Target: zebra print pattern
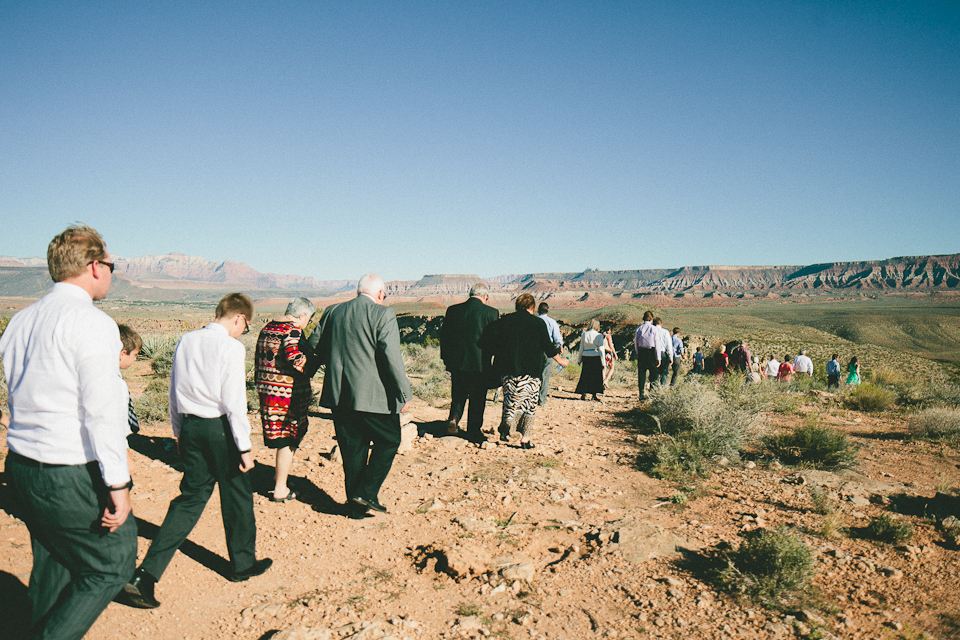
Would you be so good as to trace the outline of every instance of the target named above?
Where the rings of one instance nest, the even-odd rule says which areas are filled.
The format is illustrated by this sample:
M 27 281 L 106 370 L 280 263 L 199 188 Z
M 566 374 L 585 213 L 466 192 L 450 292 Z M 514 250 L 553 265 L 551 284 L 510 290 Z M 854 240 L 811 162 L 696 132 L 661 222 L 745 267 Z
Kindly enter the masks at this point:
M 509 434 L 515 428 L 524 438 L 528 435 L 532 427 L 538 405 L 541 381 L 538 377 L 524 376 L 513 377 L 507 376 L 502 378 L 503 398 L 503 411 L 500 429 L 501 433 Z

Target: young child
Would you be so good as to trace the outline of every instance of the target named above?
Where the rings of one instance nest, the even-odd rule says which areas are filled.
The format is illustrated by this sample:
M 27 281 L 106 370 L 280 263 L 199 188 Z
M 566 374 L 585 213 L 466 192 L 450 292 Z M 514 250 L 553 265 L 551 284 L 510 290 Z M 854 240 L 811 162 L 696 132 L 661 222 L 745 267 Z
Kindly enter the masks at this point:
M 142 347 L 142 340 L 139 334 L 127 325 L 118 325 L 122 346 L 119 361 L 119 369 L 124 370 L 133 365 Z M 130 435 L 138 433 L 140 429 L 139 421 L 134 409 L 131 397 L 128 390 L 128 423 L 130 430 Z M 132 476 L 135 472 L 135 463 L 128 448 L 127 454 L 129 470 Z
M 704 366 L 704 355 L 702 352 L 700 347 L 697 347 L 694 355 L 693 356 L 694 365 L 693 369 L 693 373 L 698 374 L 702 374 Z

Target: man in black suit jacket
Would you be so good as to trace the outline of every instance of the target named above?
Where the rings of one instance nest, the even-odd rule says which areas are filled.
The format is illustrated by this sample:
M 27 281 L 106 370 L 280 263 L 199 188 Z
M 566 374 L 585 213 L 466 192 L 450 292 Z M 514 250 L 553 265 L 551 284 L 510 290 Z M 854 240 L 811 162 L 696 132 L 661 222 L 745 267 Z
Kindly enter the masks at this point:
M 458 425 L 468 400 L 467 435 L 471 441 L 478 443 L 485 441 L 482 429 L 487 387 L 483 372 L 489 371 L 490 357 L 483 354 L 480 347 L 480 337 L 486 327 L 499 318 L 497 309 L 485 304 L 489 298 L 488 287 L 481 282 L 472 287 L 467 301 L 448 307 L 440 332 L 441 356 L 446 368 L 451 374 L 451 407 L 448 424 L 448 432 L 455 435 L 458 431 Z

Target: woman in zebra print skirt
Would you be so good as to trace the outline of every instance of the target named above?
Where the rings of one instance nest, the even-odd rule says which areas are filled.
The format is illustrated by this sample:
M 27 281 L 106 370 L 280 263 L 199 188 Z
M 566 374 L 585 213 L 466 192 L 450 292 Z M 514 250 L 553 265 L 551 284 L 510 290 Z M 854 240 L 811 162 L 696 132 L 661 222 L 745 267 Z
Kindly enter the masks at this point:
M 568 360 L 559 355 L 559 350 L 550 337 L 545 323 L 535 315 L 535 300 L 531 294 L 523 293 L 516 300 L 514 313 L 505 316 L 489 326 L 482 339 L 485 350 L 493 355 L 493 368 L 501 380 L 504 394 L 502 419 L 499 429 L 501 441 L 508 442 L 511 431 L 515 429 L 521 434 L 521 448 L 526 449 L 534 448 L 530 435 L 538 404 L 542 373 L 546 357 L 551 357 L 562 366 L 566 366 Z

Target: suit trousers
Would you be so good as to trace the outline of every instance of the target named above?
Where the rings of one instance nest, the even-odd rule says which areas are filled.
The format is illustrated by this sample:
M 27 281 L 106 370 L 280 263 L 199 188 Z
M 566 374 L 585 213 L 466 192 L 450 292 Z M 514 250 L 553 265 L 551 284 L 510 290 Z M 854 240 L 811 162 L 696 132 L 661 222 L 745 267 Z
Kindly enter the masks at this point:
M 638 376 L 639 396 L 642 401 L 645 395 L 645 388 L 648 375 L 651 386 L 656 383 L 658 376 L 658 368 L 655 348 L 642 348 L 637 352 L 638 364 L 637 362 Z
M 31 608 L 30 622 L 36 638 L 64 640 L 82 638 L 107 606 L 132 576 L 136 564 L 137 534 L 135 519 L 132 512 L 121 527 L 111 533 L 101 526 L 101 518 L 107 503 L 107 491 L 96 462 L 80 465 L 48 466 L 11 453 L 7 458 L 6 472 L 12 488 L 23 510 L 23 516 L 31 535 L 33 562 L 28 591 Z
M 186 539 L 198 521 L 213 491 L 215 485 L 219 485 L 222 518 L 230 562 L 235 572 L 249 569 L 255 561 L 256 527 L 251 482 L 248 474 L 240 471 L 241 460 L 226 416 L 211 419 L 190 415 L 184 415 L 180 436 L 180 452 L 186 468 L 180 484 L 181 495 L 172 501 L 158 533 L 141 564 L 142 569 L 159 580 L 178 549 Z
M 449 420 L 459 423 L 463 415 L 465 406 L 469 403 L 467 418 L 467 433 L 472 434 L 480 434 L 482 430 L 487 390 L 483 373 L 470 371 L 451 371 L 451 407 Z
M 400 419 L 398 413 L 382 414 L 341 409 L 335 409 L 333 413 L 334 427 L 341 453 L 344 472 L 344 480 L 347 500 L 358 497 L 368 500 L 377 500 L 379 491 L 389 472 L 401 441 Z
M 672 374 L 670 382 L 671 387 L 677 384 L 680 374 L 682 366 L 682 360 L 678 357 L 675 356 L 672 366 Z
M 551 358 L 548 358 L 544 366 L 541 376 L 541 386 L 539 394 L 538 403 L 539 406 L 543 406 L 547 403 L 549 388 L 549 383 L 553 367 L 557 366 L 555 361 Z
M 670 373 L 672 362 L 667 352 L 660 352 L 661 362 L 659 369 L 659 383 L 664 386 L 667 385 Z

